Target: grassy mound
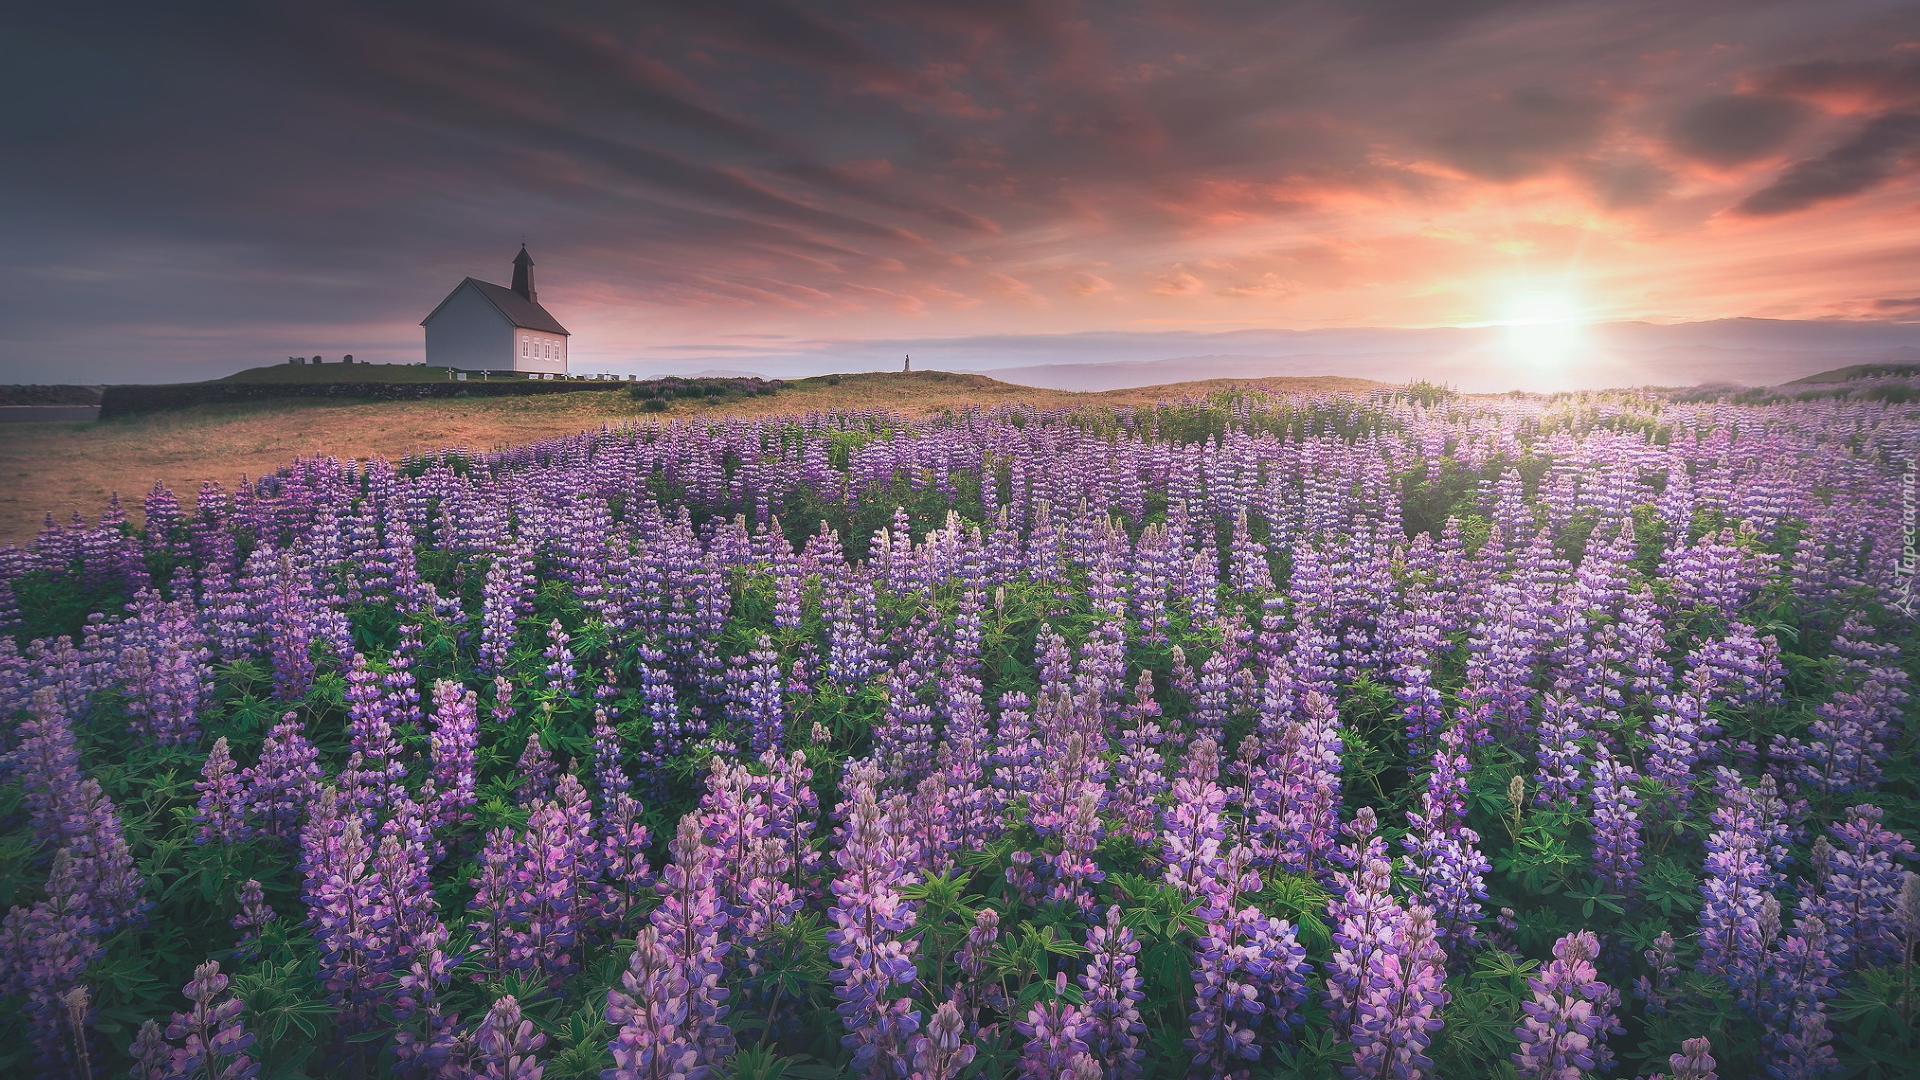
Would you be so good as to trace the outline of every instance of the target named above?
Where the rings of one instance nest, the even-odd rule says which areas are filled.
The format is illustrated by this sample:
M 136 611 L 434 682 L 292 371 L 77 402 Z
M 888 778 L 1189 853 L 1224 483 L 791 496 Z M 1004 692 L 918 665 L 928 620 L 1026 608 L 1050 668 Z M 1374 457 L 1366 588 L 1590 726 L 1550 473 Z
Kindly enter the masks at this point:
M 449 382 L 451 369 L 440 366 L 394 364 L 327 363 L 316 365 L 279 364 L 248 369 L 213 381 L 231 383 L 268 384 L 388 383 Z

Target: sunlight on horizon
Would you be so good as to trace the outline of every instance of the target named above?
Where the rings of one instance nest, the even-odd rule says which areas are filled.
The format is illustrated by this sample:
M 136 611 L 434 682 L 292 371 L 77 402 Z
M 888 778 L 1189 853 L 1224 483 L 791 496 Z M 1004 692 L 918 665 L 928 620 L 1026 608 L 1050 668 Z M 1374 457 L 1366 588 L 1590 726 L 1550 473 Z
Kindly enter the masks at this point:
M 1586 306 L 1571 291 L 1527 289 L 1513 292 L 1501 304 L 1499 318 L 1479 325 L 1503 328 L 1505 351 L 1523 366 L 1532 370 L 1560 368 L 1589 349 L 1586 327 L 1591 318 Z

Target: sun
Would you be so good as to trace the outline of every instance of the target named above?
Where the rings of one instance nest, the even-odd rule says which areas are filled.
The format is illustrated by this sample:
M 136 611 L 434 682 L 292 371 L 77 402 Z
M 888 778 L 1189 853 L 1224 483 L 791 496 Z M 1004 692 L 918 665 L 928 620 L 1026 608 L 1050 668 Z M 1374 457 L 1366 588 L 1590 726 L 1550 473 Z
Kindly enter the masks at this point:
M 1562 363 L 1585 347 L 1587 314 L 1576 296 L 1563 292 L 1526 291 L 1512 294 L 1502 306 L 1502 316 L 1491 325 L 1504 327 L 1507 349 L 1518 359 L 1531 364 L 1544 366 Z

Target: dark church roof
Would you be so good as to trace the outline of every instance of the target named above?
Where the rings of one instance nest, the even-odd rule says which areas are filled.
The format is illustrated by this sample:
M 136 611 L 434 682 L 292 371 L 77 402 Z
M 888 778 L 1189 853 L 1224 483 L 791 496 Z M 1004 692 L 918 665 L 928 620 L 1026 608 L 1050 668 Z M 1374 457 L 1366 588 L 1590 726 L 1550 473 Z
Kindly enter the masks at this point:
M 516 327 L 569 336 L 569 332 L 541 305 L 508 288 L 468 277 L 421 322 L 428 323 L 463 286 L 471 285 Z

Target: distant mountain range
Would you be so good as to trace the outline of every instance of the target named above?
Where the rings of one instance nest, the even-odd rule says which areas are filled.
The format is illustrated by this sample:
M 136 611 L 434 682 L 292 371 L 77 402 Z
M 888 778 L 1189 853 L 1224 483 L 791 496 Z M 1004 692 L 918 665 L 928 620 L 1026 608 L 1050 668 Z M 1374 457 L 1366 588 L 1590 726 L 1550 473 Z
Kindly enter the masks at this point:
M 727 371 L 777 377 L 874 370 L 898 370 L 903 355 L 912 353 L 914 369 L 978 372 L 1006 382 L 1068 390 L 1107 390 L 1203 379 L 1273 376 L 1340 375 L 1399 382 L 1427 379 L 1475 392 L 1718 383 L 1772 386 L 1840 367 L 1920 361 L 1920 323 L 1731 319 L 1680 324 L 1608 323 L 1572 328 L 1555 355 L 1542 355 L 1540 328 L 1481 327 L 1404 329 L 1250 330 L 1223 332 L 1115 332 L 816 342 L 786 352 L 724 356 Z M 661 373 L 689 374 L 713 368 L 718 356 L 644 365 Z

